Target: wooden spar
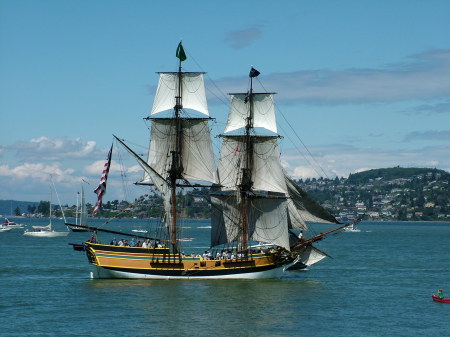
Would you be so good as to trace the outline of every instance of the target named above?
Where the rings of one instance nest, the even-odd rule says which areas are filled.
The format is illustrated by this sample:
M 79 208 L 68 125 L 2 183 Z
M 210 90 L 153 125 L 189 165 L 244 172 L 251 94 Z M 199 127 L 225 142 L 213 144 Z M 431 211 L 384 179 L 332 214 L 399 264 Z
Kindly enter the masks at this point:
M 136 237 L 138 238 L 154 240 L 164 241 L 166 240 L 162 240 L 146 236 L 127 233 L 117 231 L 106 229 L 90 226 L 78 224 L 77 227 L 85 228 L 90 230 L 103 232 L 121 235 L 128 236 Z M 71 226 L 69 225 L 65 224 L 68 226 Z
M 315 236 L 308 239 L 306 239 L 301 242 L 293 247 L 292 250 L 298 249 L 305 246 L 321 240 L 325 237 L 324 236 L 337 231 L 346 227 L 359 223 L 362 219 L 356 219 L 355 221 L 348 223 L 344 224 L 340 226 L 325 232 L 323 232 Z

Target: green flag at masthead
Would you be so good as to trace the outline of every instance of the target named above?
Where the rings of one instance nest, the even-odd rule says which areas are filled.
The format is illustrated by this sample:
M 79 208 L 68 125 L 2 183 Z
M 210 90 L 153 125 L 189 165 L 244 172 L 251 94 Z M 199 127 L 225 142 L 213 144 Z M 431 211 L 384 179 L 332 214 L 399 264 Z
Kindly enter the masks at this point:
M 176 57 L 180 59 L 180 62 L 185 61 L 187 58 L 182 45 L 182 44 L 181 40 L 177 48 L 176 53 Z

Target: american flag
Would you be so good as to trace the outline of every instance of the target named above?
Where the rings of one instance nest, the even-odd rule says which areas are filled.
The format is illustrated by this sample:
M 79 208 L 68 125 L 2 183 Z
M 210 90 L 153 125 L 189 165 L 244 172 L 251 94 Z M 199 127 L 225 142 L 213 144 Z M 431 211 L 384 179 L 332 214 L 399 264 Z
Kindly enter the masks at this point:
M 93 211 L 93 215 L 97 214 L 99 209 L 102 205 L 102 200 L 103 196 L 106 192 L 106 183 L 110 167 L 113 145 L 112 145 L 108 154 L 106 163 L 104 165 L 101 178 L 98 186 L 94 191 L 97 195 L 97 201 L 95 207 Z

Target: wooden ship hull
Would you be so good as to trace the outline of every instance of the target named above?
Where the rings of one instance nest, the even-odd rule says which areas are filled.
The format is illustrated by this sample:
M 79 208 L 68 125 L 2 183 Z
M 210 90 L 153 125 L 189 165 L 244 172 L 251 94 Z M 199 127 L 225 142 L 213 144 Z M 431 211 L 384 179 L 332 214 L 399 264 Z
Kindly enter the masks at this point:
M 168 248 L 150 248 L 117 246 L 85 242 L 85 248 L 89 262 L 94 268 L 91 278 L 114 278 L 137 279 L 252 279 L 277 278 L 281 276 L 286 269 L 296 263 L 296 259 L 276 252 L 256 252 L 250 256 L 231 259 L 217 259 L 205 260 L 201 257 L 193 257 L 170 254 Z

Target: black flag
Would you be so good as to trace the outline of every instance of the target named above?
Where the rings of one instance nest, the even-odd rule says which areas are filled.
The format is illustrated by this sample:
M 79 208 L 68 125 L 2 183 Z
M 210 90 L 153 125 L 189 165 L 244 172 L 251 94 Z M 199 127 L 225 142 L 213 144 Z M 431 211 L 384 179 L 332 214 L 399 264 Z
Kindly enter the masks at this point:
M 261 73 L 252 67 L 249 74 L 249 77 L 256 77 Z

